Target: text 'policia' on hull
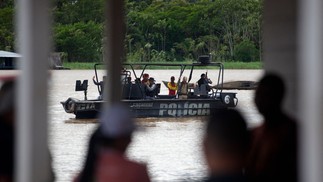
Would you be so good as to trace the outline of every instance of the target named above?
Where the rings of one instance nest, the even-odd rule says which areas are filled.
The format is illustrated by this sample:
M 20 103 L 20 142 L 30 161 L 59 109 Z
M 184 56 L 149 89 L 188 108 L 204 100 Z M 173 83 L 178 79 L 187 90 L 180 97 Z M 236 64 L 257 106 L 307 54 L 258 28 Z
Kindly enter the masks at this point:
M 156 64 L 152 63 L 142 64 L 124 64 L 124 68 L 127 68 L 121 72 L 122 90 L 122 102 L 129 106 L 129 108 L 135 117 L 141 118 L 150 117 L 184 117 L 207 116 L 210 114 L 213 109 L 222 109 L 236 107 L 238 100 L 236 97 L 236 93 L 222 91 L 223 83 L 223 73 L 224 69 L 222 63 L 212 63 L 207 60 L 205 62 L 205 57 L 200 57 L 201 63 L 183 64 Z M 162 84 L 156 82 L 156 90 L 154 95 L 147 96 L 145 88 L 146 86 L 140 81 L 143 77 L 146 69 L 151 66 L 180 68 L 179 69 L 178 80 L 176 84 L 180 85 L 184 70 L 189 70 L 187 92 L 184 99 L 179 96 L 181 93 L 177 92 L 176 95 L 164 95 L 160 94 L 160 88 Z M 85 99 L 81 100 L 73 98 L 69 98 L 65 101 L 61 103 L 66 112 L 75 114 L 75 117 L 79 119 L 84 118 L 95 118 L 98 116 L 101 107 L 104 103 L 102 99 L 87 100 L 86 96 L 88 83 L 85 79 L 82 84 L 79 80 L 76 83 L 76 91 L 84 91 L 85 95 Z M 216 86 L 208 85 L 197 85 L 197 83 L 191 81 L 195 69 L 207 69 L 206 74 L 210 75 L 217 80 Z M 97 67 L 103 64 L 95 64 L 94 68 L 96 77 L 96 82 L 99 82 L 97 70 Z M 134 68 L 138 68 L 138 66 L 142 68 L 141 74 L 137 76 Z M 101 89 L 98 83 L 98 89 L 100 94 L 102 87 Z M 135 82 L 131 81 L 132 76 L 134 76 Z M 216 72 L 212 74 L 211 72 Z

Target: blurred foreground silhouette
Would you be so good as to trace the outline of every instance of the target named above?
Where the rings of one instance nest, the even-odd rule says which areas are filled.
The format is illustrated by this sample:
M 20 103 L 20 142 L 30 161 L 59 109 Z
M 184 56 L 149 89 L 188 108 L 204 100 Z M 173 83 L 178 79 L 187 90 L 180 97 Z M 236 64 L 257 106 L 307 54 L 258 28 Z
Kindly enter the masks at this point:
M 278 76 L 273 74 L 266 74 L 260 81 L 255 94 L 255 103 L 259 111 L 264 117 L 264 123 L 260 126 L 252 130 L 252 141 L 250 150 L 247 161 L 246 173 L 248 176 L 250 182 L 272 182 L 276 181 L 293 182 L 297 182 L 297 128 L 296 123 L 293 119 L 286 115 L 282 109 L 282 103 L 285 92 L 285 86 L 282 79 Z
M 246 181 L 245 177 L 243 173 L 243 169 L 245 165 L 245 160 L 247 151 L 249 144 L 249 134 L 247 130 L 247 126 L 244 119 L 238 111 L 231 109 L 224 110 L 213 111 L 211 116 L 207 124 L 206 132 L 203 144 L 205 156 L 209 171 L 209 176 L 206 182 L 244 182 Z
M 15 118 L 14 105 L 15 101 L 14 92 L 14 80 L 10 80 L 3 83 L 0 90 L 0 144 L 1 148 L 0 153 L 0 182 L 9 182 L 14 181 L 14 124 Z
M 149 182 L 150 180 L 145 165 L 127 159 L 125 155 L 126 150 L 131 141 L 133 131 L 136 129 L 134 121 L 128 110 L 128 108 L 120 104 L 116 104 L 111 106 L 103 111 L 100 118 L 100 126 L 95 130 L 90 139 L 88 152 L 84 167 L 75 181 L 86 182 L 93 181 L 106 182 L 104 181 L 123 182 Z

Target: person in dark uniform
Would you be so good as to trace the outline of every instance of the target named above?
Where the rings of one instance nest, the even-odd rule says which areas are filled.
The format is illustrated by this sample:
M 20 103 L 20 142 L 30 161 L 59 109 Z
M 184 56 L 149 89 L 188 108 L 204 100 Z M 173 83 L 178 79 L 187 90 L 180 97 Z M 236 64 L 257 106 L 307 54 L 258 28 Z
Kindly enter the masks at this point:
M 212 84 L 212 81 L 211 80 L 207 78 L 206 74 L 202 73 L 201 76 L 201 78 L 197 81 L 199 82 L 197 82 L 199 87 L 201 87 L 201 85 L 206 85 L 206 90 L 209 91 L 211 90 L 211 86 L 208 84 Z
M 149 83 L 147 86 L 146 84 L 145 91 L 147 98 L 154 98 L 156 96 L 157 92 L 157 85 L 155 83 L 155 79 L 152 77 L 149 78 Z

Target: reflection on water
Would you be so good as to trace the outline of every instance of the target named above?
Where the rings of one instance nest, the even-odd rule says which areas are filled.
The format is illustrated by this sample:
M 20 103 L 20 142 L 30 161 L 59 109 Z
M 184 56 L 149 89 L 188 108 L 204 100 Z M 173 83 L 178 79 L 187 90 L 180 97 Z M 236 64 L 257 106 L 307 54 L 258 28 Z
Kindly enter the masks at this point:
M 129 158 L 146 163 L 148 167 L 151 178 L 155 181 L 198 181 L 207 175 L 207 171 L 200 146 L 203 134 L 204 124 L 204 117 L 198 118 L 183 118 L 161 119 L 152 118 L 142 119 L 137 119 L 141 129 L 134 133 L 133 141 L 127 152 Z M 76 120 L 73 115 L 65 113 L 64 110 L 59 102 L 65 100 L 69 97 L 74 97 L 79 99 L 83 99 L 83 92 L 75 92 L 75 80 L 80 80 L 89 79 L 88 98 L 90 99 L 98 97 L 97 89 L 91 81 L 94 72 L 89 70 L 84 71 L 74 70 L 58 70 L 52 72 L 49 84 L 50 87 L 49 102 L 49 143 L 53 158 L 53 164 L 56 175 L 57 181 L 62 182 L 71 180 L 83 165 L 83 161 L 86 154 L 87 146 L 89 135 L 97 125 L 97 119 L 87 120 Z M 238 107 L 246 117 L 251 127 L 258 124 L 262 119 L 259 115 L 252 102 L 253 96 L 253 91 L 232 91 L 238 93 L 237 96 L 239 100 Z M 242 80 L 248 80 L 255 81 L 259 79 L 262 73 L 262 70 L 225 70 L 225 81 Z M 178 71 L 172 70 L 147 70 L 159 83 L 162 80 L 168 80 L 172 74 L 177 78 Z M 201 70 L 193 77 L 191 82 L 197 81 L 201 73 L 206 70 Z M 162 87 L 161 92 L 167 94 L 167 88 Z M 1 71 L 0 75 L 6 73 Z
M 191 181 L 201 179 L 205 174 L 205 166 L 200 149 L 201 137 L 203 129 L 203 122 L 197 120 L 179 121 L 178 122 L 174 121 L 140 122 L 145 130 L 136 132 L 133 142 L 128 151 L 128 156 L 133 159 L 147 163 L 153 181 L 167 181 L 186 180 Z

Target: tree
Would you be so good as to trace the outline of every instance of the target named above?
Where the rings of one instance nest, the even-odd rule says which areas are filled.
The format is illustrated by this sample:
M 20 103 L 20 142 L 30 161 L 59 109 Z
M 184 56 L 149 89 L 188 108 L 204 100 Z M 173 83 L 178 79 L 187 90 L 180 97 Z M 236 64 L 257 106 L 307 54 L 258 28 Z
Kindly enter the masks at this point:
M 243 41 L 236 46 L 235 49 L 235 60 L 241 61 L 243 62 L 247 62 L 254 61 L 258 60 L 258 56 L 257 55 L 258 51 L 255 46 L 253 42 L 246 40 L 247 41 Z
M 56 47 L 56 51 L 61 52 L 67 52 L 68 61 L 85 62 L 98 62 L 102 57 L 101 46 L 102 48 L 102 31 L 103 29 L 102 24 L 97 24 L 91 21 L 87 23 L 79 22 L 79 23 L 64 25 L 60 25 L 56 26 L 54 32 L 55 32 L 54 37 Z
M 0 50 L 14 51 L 14 35 L 15 37 L 13 21 L 14 15 L 13 5 L 12 1 L 4 1 L 0 3 L 0 46 Z

